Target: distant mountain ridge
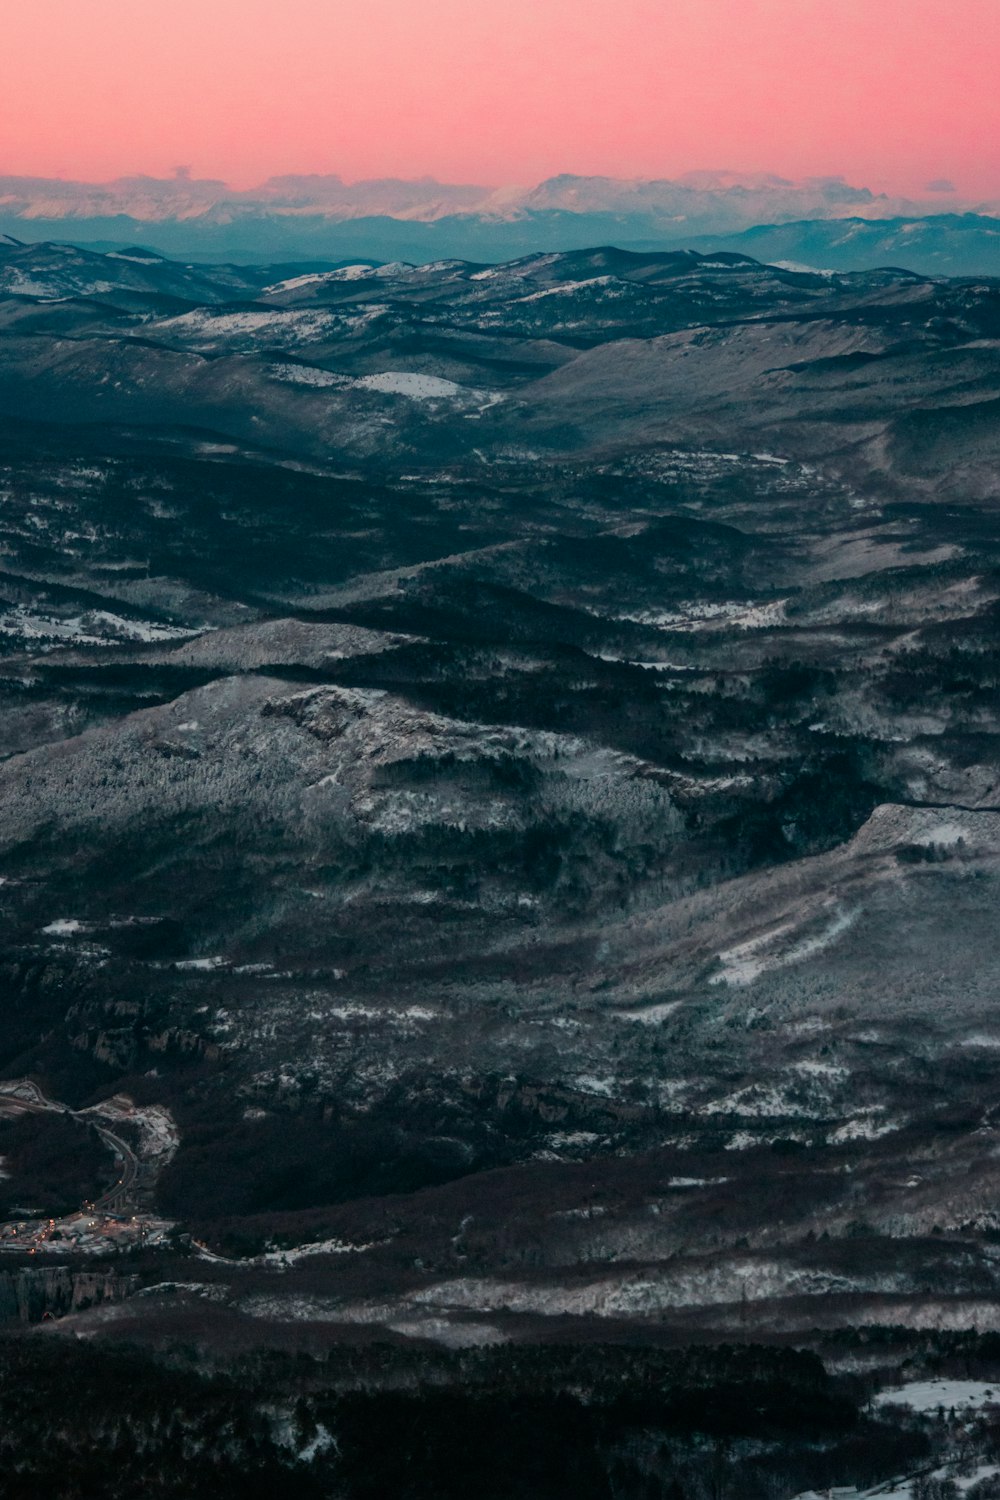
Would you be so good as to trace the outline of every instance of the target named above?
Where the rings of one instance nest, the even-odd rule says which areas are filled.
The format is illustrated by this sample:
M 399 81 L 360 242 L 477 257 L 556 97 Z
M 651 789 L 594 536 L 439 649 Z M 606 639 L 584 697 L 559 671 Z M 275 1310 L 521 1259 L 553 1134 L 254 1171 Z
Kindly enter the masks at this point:
M 454 257 L 496 262 L 540 251 L 572 250 L 603 242 L 640 250 L 724 246 L 769 259 L 783 258 L 831 269 L 869 269 L 891 261 L 924 274 L 1000 274 L 1000 204 L 958 205 L 964 212 L 939 213 L 939 201 L 916 202 L 882 196 L 834 177 L 796 182 L 771 176 L 702 171 L 676 180 L 620 179 L 562 174 L 529 189 L 390 179 L 346 183 L 337 175 L 287 175 L 246 190 L 181 174 L 169 179 L 132 177 L 101 185 L 36 178 L 0 177 L 0 231 L 23 240 L 66 239 L 107 249 L 140 243 L 175 257 L 204 261 L 368 258 L 422 262 Z
M 636 249 L 726 248 L 769 260 L 789 260 L 831 270 L 868 270 L 894 263 L 925 275 L 1000 275 L 1000 204 L 967 204 L 949 196 L 946 214 L 940 198 L 919 202 L 879 195 L 835 176 L 794 182 L 767 174 L 692 172 L 677 180 L 556 175 L 528 189 L 393 178 L 347 183 L 335 175 L 284 175 L 246 190 L 180 172 L 172 178 L 129 177 L 98 184 L 36 177 L 0 177 L 0 232 L 31 243 L 62 239 L 104 250 L 142 244 L 168 256 L 198 261 L 403 260 L 417 263 L 454 258 L 497 263 L 524 255 L 610 244 Z
M 679 179 L 628 179 L 560 174 L 529 188 L 442 183 L 431 177 L 409 180 L 390 178 L 346 182 L 337 174 L 289 174 L 270 178 L 256 188 L 236 189 L 217 179 L 196 179 L 180 171 L 173 178 L 128 177 L 101 184 L 0 175 L 0 206 L 22 218 L 129 216 L 147 222 L 207 217 L 214 222 L 233 220 L 246 213 L 268 212 L 283 216 L 311 212 L 333 220 L 384 215 L 430 222 L 461 211 L 508 221 L 538 211 L 649 213 L 665 217 L 700 220 L 713 215 L 728 225 L 864 211 L 886 214 L 920 210 L 917 204 L 880 195 L 837 179 L 806 179 L 799 183 L 773 176 L 709 172 L 693 173 Z
M 970 276 L 1000 274 L 1000 219 L 985 215 L 969 213 L 873 220 L 855 217 L 827 221 L 809 220 L 783 224 L 761 224 L 731 236 L 706 236 L 689 242 L 691 249 L 726 249 L 774 263 L 800 263 L 816 270 L 840 271 L 873 269 L 877 266 L 898 266 L 923 274 Z

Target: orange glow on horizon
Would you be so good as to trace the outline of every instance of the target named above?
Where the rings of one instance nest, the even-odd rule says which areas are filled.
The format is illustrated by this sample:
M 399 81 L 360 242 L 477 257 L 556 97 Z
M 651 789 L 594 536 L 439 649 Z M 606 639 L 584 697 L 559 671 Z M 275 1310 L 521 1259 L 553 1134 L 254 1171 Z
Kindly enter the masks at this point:
M 338 173 L 345 178 L 433 175 L 445 181 L 526 185 L 558 172 L 668 178 L 699 167 L 774 172 L 790 177 L 837 174 L 877 190 L 918 194 L 929 180 L 951 178 L 964 196 L 1000 198 L 1000 0 L 490 0 L 173 0 L 168 6 L 112 0 L 37 0 L 8 10 L 4 23 L 5 78 L 0 98 L 0 174 L 63 176 L 98 181 L 131 174 L 170 175 L 176 163 L 190 163 L 194 174 L 248 187 L 279 173 Z

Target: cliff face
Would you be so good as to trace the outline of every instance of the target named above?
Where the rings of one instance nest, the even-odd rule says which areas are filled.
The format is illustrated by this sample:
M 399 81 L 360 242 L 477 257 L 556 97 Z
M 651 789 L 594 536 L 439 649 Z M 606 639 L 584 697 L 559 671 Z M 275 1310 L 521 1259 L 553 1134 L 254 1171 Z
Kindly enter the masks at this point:
M 33 1323 L 41 1321 L 47 1313 L 56 1318 L 106 1303 L 121 1301 L 133 1292 L 137 1284 L 137 1277 L 105 1272 L 78 1272 L 65 1266 L 0 1272 L 0 1324 L 12 1322 Z

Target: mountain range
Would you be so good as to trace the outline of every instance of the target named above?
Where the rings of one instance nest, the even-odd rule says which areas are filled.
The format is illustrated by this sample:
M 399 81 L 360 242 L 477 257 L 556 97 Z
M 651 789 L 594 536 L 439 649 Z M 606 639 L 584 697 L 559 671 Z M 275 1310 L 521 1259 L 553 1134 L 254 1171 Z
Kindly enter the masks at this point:
M 363 258 L 425 262 L 454 257 L 496 262 L 525 254 L 614 243 L 633 249 L 722 248 L 834 270 L 863 270 L 896 263 L 925 274 L 996 274 L 1000 266 L 998 204 L 959 202 L 953 193 L 918 202 L 888 197 L 834 178 L 794 182 L 771 176 L 702 172 L 671 180 L 628 180 L 560 175 L 529 189 L 442 184 L 432 179 L 344 182 L 337 176 L 284 176 L 245 191 L 182 174 L 166 179 L 136 176 L 101 185 L 17 177 L 0 178 L 0 232 L 27 241 L 63 237 L 107 249 L 137 244 L 187 259 L 240 261 Z
M 160 1496 L 598 1500 L 814 1500 L 822 1492 L 997 1500 L 1000 1289 L 1000 948 L 1000 279 L 790 267 L 722 249 L 631 252 L 613 244 L 491 262 L 192 265 L 131 244 L 106 253 L 62 242 L 0 243 L 0 1454 L 18 1494 Z
M 997 1046 L 992 931 L 1000 826 L 996 701 L 1000 283 L 881 272 L 812 275 L 734 255 L 591 249 L 490 264 L 220 268 L 53 245 L 0 247 L 0 453 L 2 457 L 0 942 L 10 1006 L 0 1031 L 2 1070 L 80 1111 L 126 1096 L 176 1122 L 149 1201 L 214 1253 L 331 1239 L 356 1248 L 337 1262 L 343 1319 L 436 1326 L 459 1341 L 467 1317 L 506 1333 L 510 1318 L 676 1319 L 729 1328 L 747 1286 L 761 1326 L 816 1318 L 793 1301 L 802 1277 L 860 1300 L 924 1297 L 930 1262 L 954 1253 L 971 1294 L 995 1299 L 992 1100 L 981 1091 Z M 874 1277 L 853 1224 L 904 1244 L 911 1269 Z M 214 1263 L 237 1322 L 254 1306 L 240 1267 Z M 270 1288 L 269 1316 L 293 1318 L 295 1279 Z M 800 1248 L 824 1224 L 835 1250 Z M 9 1194 L 27 1193 L 11 1156 Z

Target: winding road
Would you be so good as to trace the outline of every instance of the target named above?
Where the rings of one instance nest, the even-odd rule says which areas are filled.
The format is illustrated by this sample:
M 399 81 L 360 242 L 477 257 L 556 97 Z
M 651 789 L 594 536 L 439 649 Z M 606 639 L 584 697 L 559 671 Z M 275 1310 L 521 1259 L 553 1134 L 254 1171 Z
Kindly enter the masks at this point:
M 120 1173 L 114 1184 L 93 1203 L 92 1210 L 112 1216 L 124 1216 L 134 1211 L 133 1191 L 139 1172 L 139 1160 L 127 1142 L 88 1112 L 76 1111 L 59 1102 L 48 1099 L 31 1079 L 0 1081 L 0 1099 L 29 1113 L 55 1113 L 67 1115 L 82 1124 L 93 1126 L 103 1144 L 110 1150 L 120 1166 Z

